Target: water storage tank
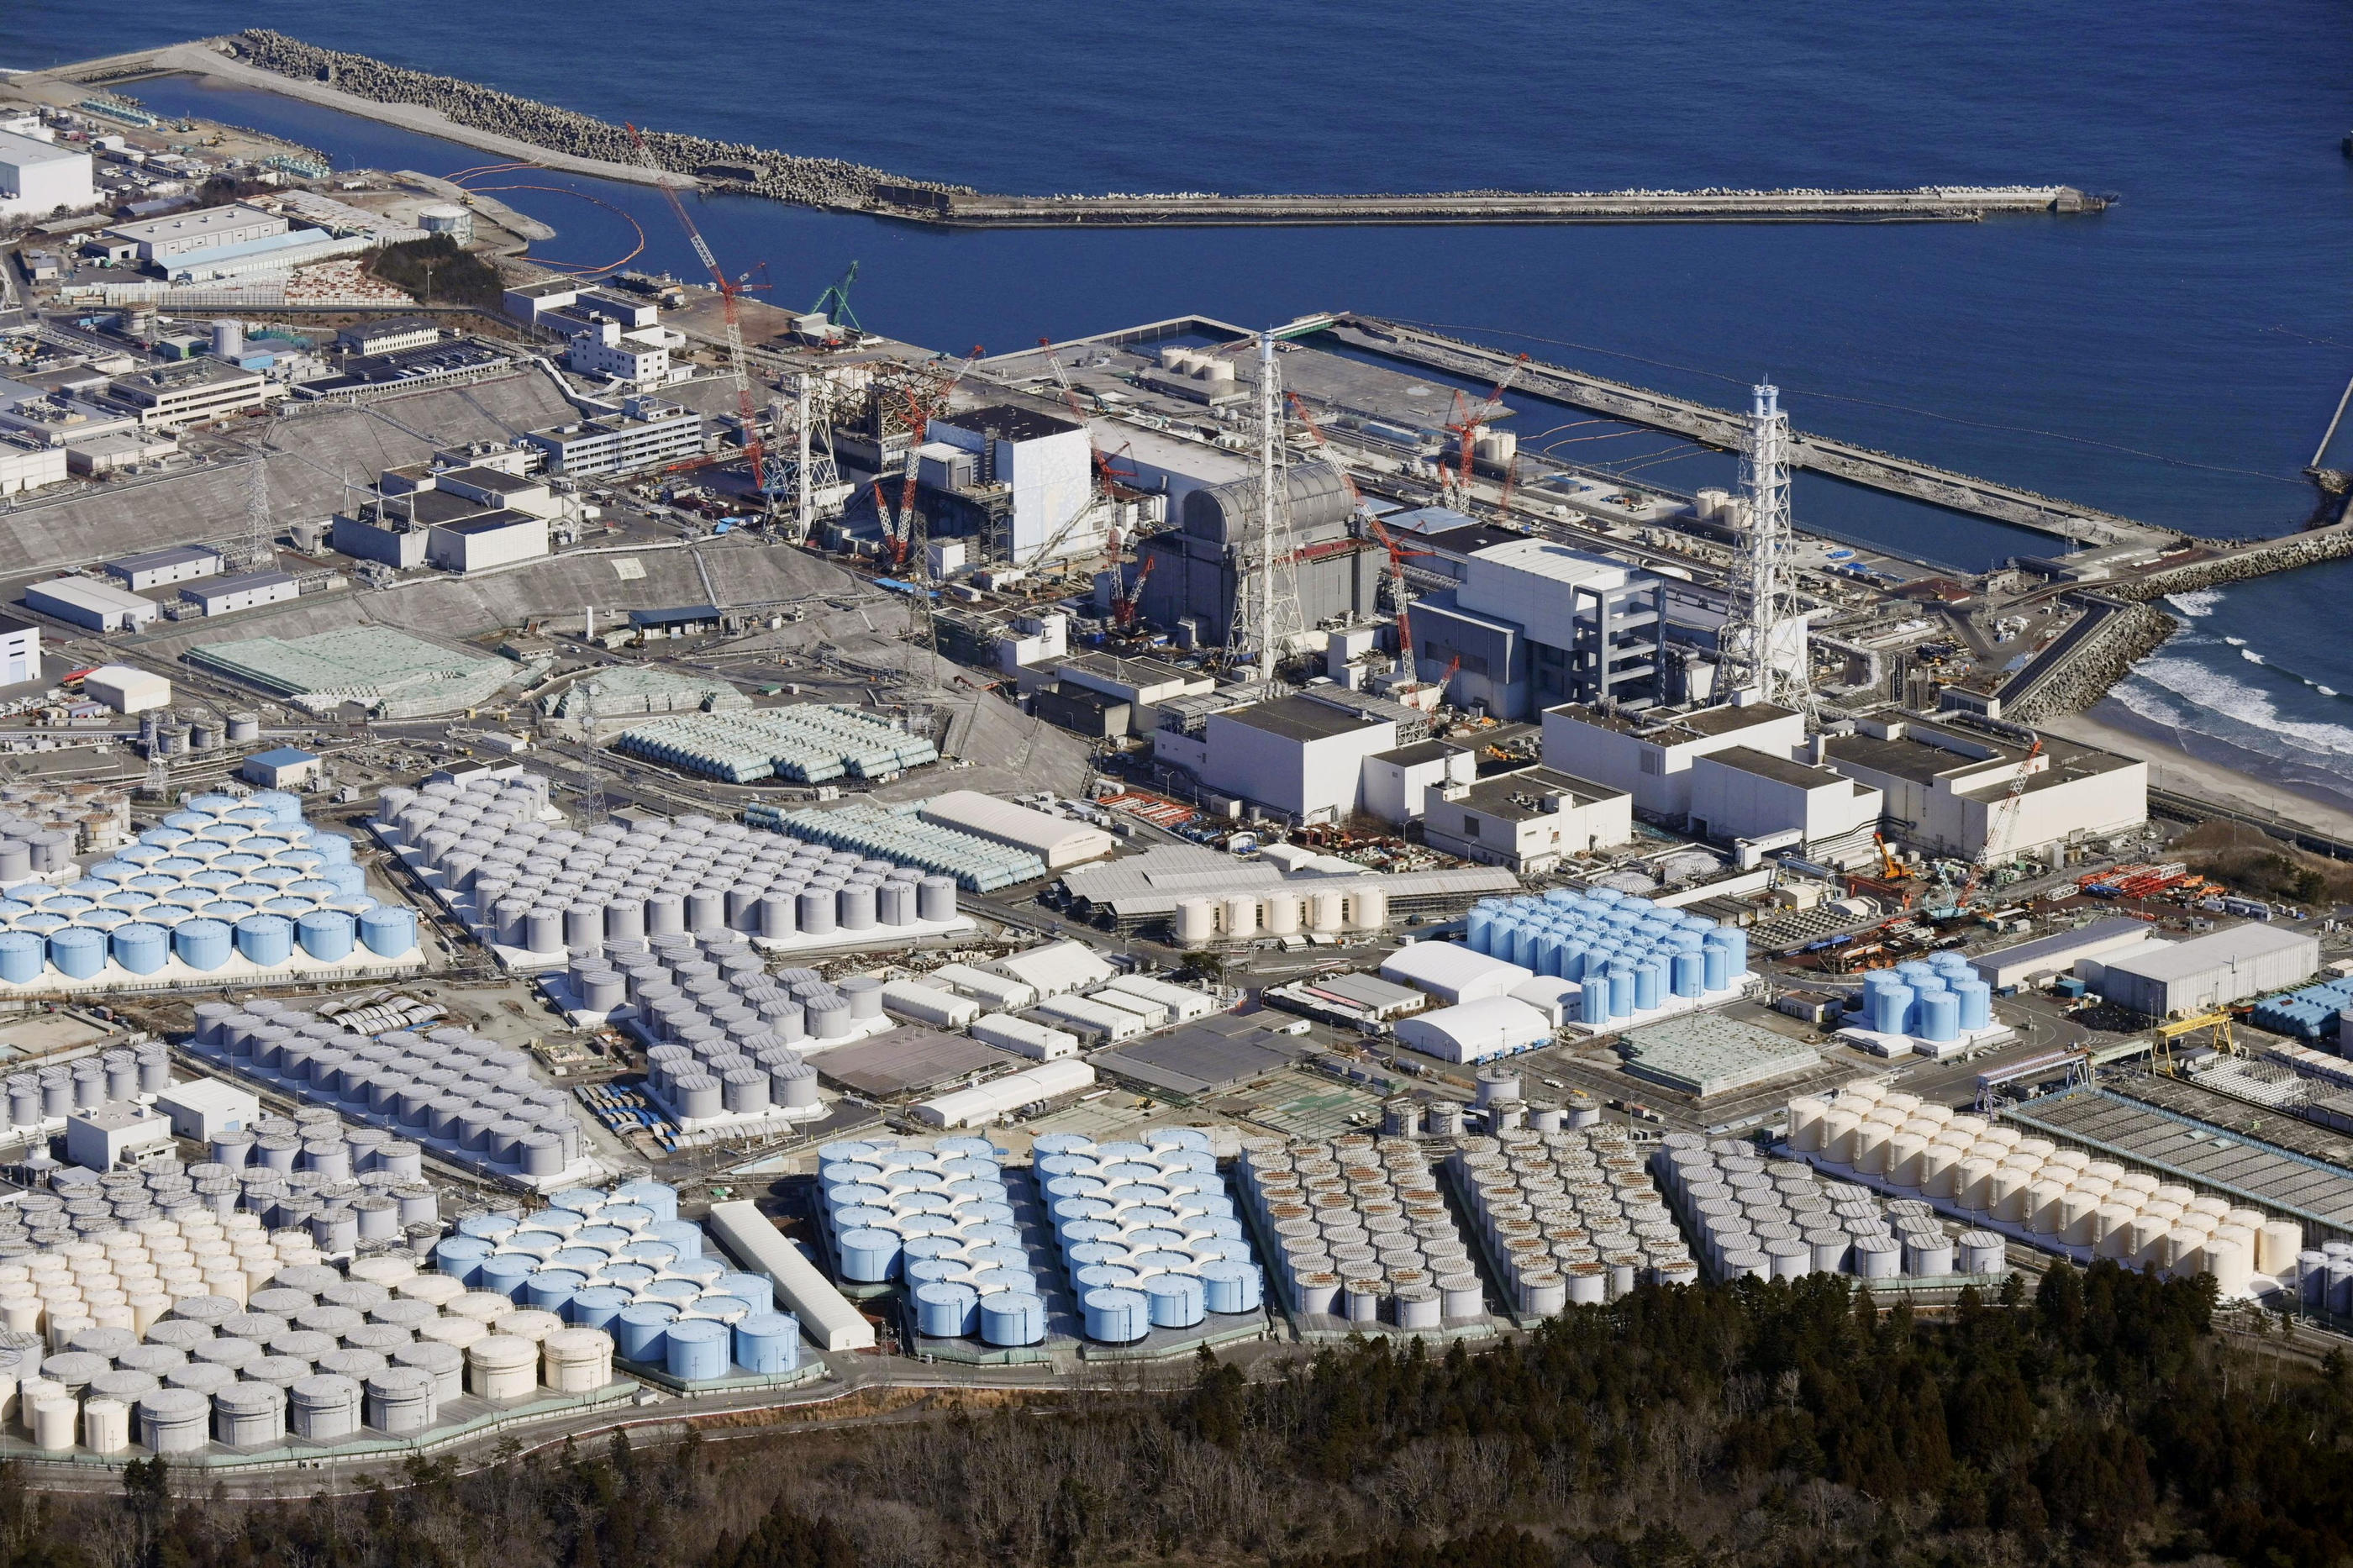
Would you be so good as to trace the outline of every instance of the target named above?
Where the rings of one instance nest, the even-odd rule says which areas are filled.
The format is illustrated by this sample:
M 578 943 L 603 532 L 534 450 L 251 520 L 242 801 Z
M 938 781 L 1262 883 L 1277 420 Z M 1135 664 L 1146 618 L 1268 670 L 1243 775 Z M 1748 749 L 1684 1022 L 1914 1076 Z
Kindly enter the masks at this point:
M 796 1370 L 799 1361 L 799 1331 L 797 1320 L 791 1314 L 770 1311 L 755 1311 L 733 1324 L 733 1352 L 734 1362 L 747 1372 L 766 1375 L 776 1375 Z
M 1182 945 L 1196 946 L 1209 942 L 1215 934 L 1216 907 L 1211 900 L 1204 898 L 1189 898 L 1177 900 L 1174 921 L 1176 940 Z M 1296 900 L 1293 902 L 1293 926 L 1296 929 Z
M 838 900 L 834 890 L 810 887 L 801 890 L 796 897 L 796 914 L 798 931 L 813 935 L 826 935 L 835 931 Z
M 379 904 L 362 914 L 359 922 L 359 937 L 370 952 L 382 957 L 400 957 L 417 947 L 415 913 L 406 908 Z
M 971 1285 L 944 1281 L 934 1281 L 917 1285 L 913 1290 L 918 1332 L 932 1338 L 961 1338 L 972 1334 L 978 1326 L 978 1294 Z
M 173 931 L 172 946 L 178 957 L 191 968 L 207 972 L 218 969 L 227 963 L 232 952 L 232 932 L 230 927 L 217 921 L 199 918 L 183 922 Z
M 707 1381 L 727 1376 L 731 1363 L 733 1331 L 727 1324 L 706 1318 L 682 1320 L 670 1324 L 665 1335 L 666 1368 L 670 1376 L 683 1382 Z
M 322 909 L 303 915 L 296 922 L 297 936 L 302 949 L 309 956 L 322 962 L 338 962 L 348 957 L 353 948 L 354 921 L 352 916 L 338 910 Z
M 1222 902 L 1221 920 L 1224 935 L 1229 940 L 1243 940 L 1255 935 L 1258 928 L 1259 903 L 1255 895 L 1236 895 L 1226 898 Z
M 246 959 L 259 966 L 274 967 L 286 963 L 290 956 L 294 932 L 293 921 L 278 915 L 258 914 L 239 920 L 234 929 L 234 938 L 238 951 Z
M 26 984 L 38 979 L 44 969 L 46 959 L 46 943 L 37 933 L 20 931 L 0 931 L 0 981 L 11 984 Z
M 142 1398 L 138 1405 L 140 1441 L 154 1455 L 199 1451 L 210 1442 L 213 1403 L 206 1394 L 186 1387 L 162 1388 Z
M 132 973 L 146 974 L 156 973 L 164 967 L 169 953 L 169 935 L 162 926 L 142 922 L 118 928 L 111 939 L 112 955 L 116 963 Z M 52 936 L 52 953 L 55 957 L 57 938 L 65 933 L 61 931 Z
M 1310 895 L 1308 902 L 1310 929 L 1318 933 L 1337 932 L 1343 929 L 1345 903 L 1344 897 L 1339 891 L 1321 890 Z
M 1385 889 L 1378 888 L 1365 888 L 1355 892 L 1351 900 L 1352 907 L 1349 922 L 1354 929 L 1364 931 L 1377 931 L 1384 928 L 1388 921 L 1388 896 Z
M 955 919 L 957 911 L 957 884 L 953 879 L 943 876 L 925 877 L 918 885 L 918 915 L 924 922 L 941 922 Z
M 1149 1305 L 1145 1297 L 1136 1290 L 1121 1288 L 1097 1288 L 1085 1292 L 1082 1301 L 1084 1331 L 1088 1338 L 1105 1343 L 1128 1343 L 1143 1338 L 1150 1331 Z

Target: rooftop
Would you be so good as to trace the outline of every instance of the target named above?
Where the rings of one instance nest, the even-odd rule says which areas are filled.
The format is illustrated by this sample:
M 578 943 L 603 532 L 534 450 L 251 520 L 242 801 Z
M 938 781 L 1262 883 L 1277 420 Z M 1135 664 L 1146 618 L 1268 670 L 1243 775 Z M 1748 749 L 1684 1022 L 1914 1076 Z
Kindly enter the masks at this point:
M 473 487 L 508 494 L 544 488 L 546 481 L 539 477 L 511 474 L 498 469 L 477 466 L 467 467 L 445 471 L 438 476 L 440 480 L 459 482 Z
M 1566 795 L 1577 805 L 1589 805 L 1622 793 L 1546 767 L 1537 766 L 1486 777 L 1469 786 L 1458 804 L 1472 807 L 1485 815 L 1505 820 L 1523 821 L 1547 815 L 1543 802 L 1548 797 Z
M 1190 1097 L 1233 1088 L 1289 1066 L 1309 1047 L 1305 1038 L 1270 1028 L 1265 1015 L 1245 1017 L 1223 1015 L 1162 1031 L 1097 1054 L 1090 1059 L 1099 1068 L 1165 1091 Z
M 1081 431 L 1083 427 L 1071 420 L 1011 404 L 997 404 L 941 416 L 934 423 L 974 434 L 988 434 L 1017 443 Z
M 1293 695 L 1272 699 L 1219 716 L 1222 719 L 1288 739 L 1299 741 L 1315 741 L 1359 731 L 1373 721 L 1303 696 Z
M 239 203 L 222 206 L 173 214 L 142 221 L 116 225 L 105 231 L 111 236 L 136 242 L 167 239 L 214 231 L 226 231 L 257 222 L 284 221 L 259 208 Z
M 1628 580 L 1631 570 L 1623 563 L 1543 539 L 1519 537 L 1477 551 L 1471 558 L 1477 562 L 1569 584 L 1614 586 Z
M 1470 748 L 1452 742 L 1433 739 L 1416 742 L 1376 754 L 1374 760 L 1407 768 L 1440 761 L 1448 757 L 1467 752 Z
M 446 531 L 464 536 L 474 536 L 522 526 L 544 526 L 544 520 L 533 513 L 501 508 L 482 514 L 439 525 Z
M 446 525 L 485 514 L 483 505 L 470 498 L 436 489 L 397 493 L 378 505 L 378 515 L 388 521 L 407 521 L 422 526 Z
M 105 563 L 108 571 L 122 575 L 220 559 L 218 552 L 204 546 L 181 546 L 134 554 Z
M 288 745 L 255 754 L 249 760 L 254 763 L 271 767 L 290 767 L 320 761 L 319 755 Z
M 183 597 L 204 598 L 227 595 L 295 583 L 295 578 L 288 574 L 271 571 L 257 571 L 212 578 L 182 585 Z
M 1746 746 L 1735 746 L 1710 753 L 1705 760 L 1780 783 L 1808 789 L 1852 783 L 1828 768 L 1801 763 Z
M 11 132 L 0 132 L 0 160 L 19 166 L 58 162 L 90 156 L 86 149 L 61 145 Z
M 1662 746 L 1683 744 L 1692 741 L 1729 734 L 1794 716 L 1795 710 L 1766 702 L 1739 706 L 1718 706 L 1677 712 L 1646 711 L 1640 713 L 1614 712 L 1582 704 L 1566 704 L 1546 710 L 1596 728 L 1650 740 Z

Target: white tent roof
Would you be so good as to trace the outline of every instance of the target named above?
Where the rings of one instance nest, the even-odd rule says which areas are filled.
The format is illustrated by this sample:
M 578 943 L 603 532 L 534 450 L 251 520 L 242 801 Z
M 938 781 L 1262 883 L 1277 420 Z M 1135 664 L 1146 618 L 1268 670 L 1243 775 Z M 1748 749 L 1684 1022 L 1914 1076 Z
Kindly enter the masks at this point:
M 1504 995 L 1518 984 L 1535 977 L 1531 970 L 1472 951 L 1460 943 L 1435 941 L 1412 943 L 1385 960 L 1379 971 L 1382 977 L 1428 992 L 1451 1004 Z
M 1075 941 L 1062 941 L 997 959 L 985 966 L 990 971 L 1031 985 L 1039 996 L 1050 996 L 1096 985 L 1112 979 L 1116 972 L 1091 949 Z
M 1399 1044 L 1455 1064 L 1474 1062 L 1545 1044 L 1552 1038 L 1553 1026 L 1545 1013 L 1525 1002 L 1506 996 L 1490 996 L 1398 1020 L 1395 1026 Z
M 921 806 L 917 815 L 936 826 L 957 829 L 1037 854 L 1050 868 L 1056 869 L 1110 855 L 1116 844 L 1112 835 L 1100 828 L 970 790 L 959 790 L 934 796 Z

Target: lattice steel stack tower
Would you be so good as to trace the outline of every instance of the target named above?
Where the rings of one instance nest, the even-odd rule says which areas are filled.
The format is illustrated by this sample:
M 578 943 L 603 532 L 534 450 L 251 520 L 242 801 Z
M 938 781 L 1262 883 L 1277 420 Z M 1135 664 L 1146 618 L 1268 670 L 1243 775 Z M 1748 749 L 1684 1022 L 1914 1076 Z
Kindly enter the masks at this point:
M 1285 639 L 1304 631 L 1289 524 L 1289 493 L 1280 382 L 1272 332 L 1260 334 L 1259 400 L 1260 447 L 1259 528 L 1254 564 L 1244 548 L 1227 647 L 1232 663 L 1253 658 L 1270 689 L 1275 687 L 1277 655 Z
M 1788 462 L 1788 420 L 1778 405 L 1777 386 L 1766 382 L 1754 387 L 1751 417 L 1742 456 L 1741 479 L 1748 510 L 1742 550 L 1732 564 L 1730 610 L 1721 633 L 1717 696 L 1723 700 L 1746 689 L 1766 701 L 1812 711 L 1803 613 L 1789 579 L 1792 542 Z

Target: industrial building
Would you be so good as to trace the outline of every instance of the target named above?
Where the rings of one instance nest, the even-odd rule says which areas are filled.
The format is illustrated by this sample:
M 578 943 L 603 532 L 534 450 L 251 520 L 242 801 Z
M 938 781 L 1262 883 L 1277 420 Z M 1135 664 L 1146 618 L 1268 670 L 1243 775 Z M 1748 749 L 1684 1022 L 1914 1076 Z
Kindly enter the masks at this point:
M 1194 771 L 1204 787 L 1295 822 L 1333 822 L 1346 816 L 1363 803 L 1362 776 L 1366 758 L 1396 748 L 1399 739 L 1397 724 L 1303 692 L 1208 715 Z M 1169 731 L 1155 735 L 1155 756 L 1172 758 Z
M 0 219 L 47 217 L 58 211 L 78 212 L 97 205 L 90 153 L 14 132 L 0 132 Z
M 1630 1033 L 1620 1049 L 1628 1073 L 1702 1099 L 1754 1087 L 1810 1070 L 1820 1064 L 1819 1050 L 1758 1026 L 1715 1014 L 1696 1014 L 1668 1020 Z
M 1261 550 L 1260 481 L 1254 477 L 1193 489 L 1183 498 L 1176 527 L 1137 542 L 1138 605 L 1145 619 L 1173 630 L 1180 646 L 1222 647 L 1229 636 L 1240 582 L 1255 565 Z M 1370 620 L 1376 612 L 1378 584 L 1388 562 L 1381 548 L 1354 534 L 1355 502 L 1338 471 L 1323 463 L 1300 463 L 1285 470 L 1289 504 L 1284 520 L 1293 550 L 1293 566 L 1303 626 Z
M 383 354 L 439 343 L 443 331 L 433 321 L 419 317 L 404 317 L 378 321 L 363 322 L 343 330 L 337 336 L 337 346 L 349 353 L 366 355 Z
M 551 548 L 547 519 L 518 510 L 501 510 L 432 526 L 427 531 L 424 556 L 432 565 L 463 574 L 475 572 L 547 555 Z
M 200 252 L 237 247 L 288 233 L 290 226 L 285 217 L 246 204 L 233 204 L 117 225 L 103 231 L 111 240 L 129 245 L 139 260 L 164 265 Z
M 1124 710 L 1125 723 L 1115 733 L 1150 737 L 1160 722 L 1162 705 L 1176 698 L 1206 696 L 1214 690 L 1217 683 L 1206 674 L 1147 658 L 1125 658 L 1092 653 L 1063 658 L 1052 666 L 1053 680 L 1032 688 L 1033 711 L 1037 710 L 1037 698 L 1050 691 L 1048 707 L 1082 715 L 1101 712 L 1106 724 L 1114 714 Z M 1099 703 L 1087 702 L 1089 694 L 1101 700 Z
M 195 605 L 205 616 L 226 615 L 296 598 L 300 592 L 298 581 L 292 574 L 272 571 L 258 571 L 200 580 L 180 589 L 181 600 Z
M 1396 1041 L 1401 1046 L 1453 1064 L 1471 1064 L 1547 1045 L 1553 1037 L 1554 1024 L 1540 1008 L 1508 994 L 1482 997 L 1398 1019 L 1394 1026 Z
M 969 790 L 963 790 L 934 796 L 923 803 L 917 813 L 924 821 L 1035 853 L 1050 870 L 1059 870 L 1112 854 L 1116 843 L 1110 833 L 1083 823 Z
M 2100 959 L 2109 954 L 2141 946 L 2153 938 L 2148 922 L 2126 917 L 2110 917 L 2093 921 L 2084 925 L 1979 955 L 1969 961 L 1978 976 L 1999 993 L 2073 971 L 2082 961 Z
M 109 384 L 108 397 L 133 410 L 142 428 L 174 431 L 264 406 L 284 392 L 282 387 L 257 372 L 248 371 L 210 357 L 197 357 L 114 378 Z
M 2110 1003 L 2149 1017 L 2163 1018 L 2206 1012 L 2257 994 L 2291 988 L 2311 976 L 2319 967 L 2318 940 L 2309 933 L 2263 923 L 2248 923 L 2183 941 L 2105 957 L 2094 988 Z
M 1741 746 L 1767 756 L 1791 757 L 1806 743 L 1805 720 L 1797 710 L 1771 704 L 1757 703 L 1660 714 L 1614 712 L 1575 703 L 1547 710 L 1543 716 L 1543 757 L 1547 767 L 1630 793 L 1634 810 L 1651 818 L 1679 826 L 1693 815 L 1694 763 L 1698 758 Z
M 155 602 L 99 580 L 81 576 L 63 576 L 31 584 L 25 590 L 24 604 L 30 609 L 90 629 L 103 632 L 143 629 L 160 616 L 160 607 Z
M 224 569 L 225 562 L 217 551 L 203 546 L 180 546 L 142 553 L 105 563 L 104 570 L 132 592 L 138 593 L 216 574 Z
M 626 398 L 622 413 L 529 431 L 522 439 L 543 451 L 549 473 L 574 477 L 626 473 L 703 455 L 705 446 L 702 416 L 681 405 L 643 395 Z
M 176 284 L 224 281 L 236 279 L 280 274 L 336 257 L 361 254 L 375 247 L 370 237 L 355 235 L 339 237 L 319 228 L 302 228 L 238 245 L 206 248 L 163 263 L 168 280 Z
M 34 625 L 6 616 L 0 616 L 0 686 L 12 686 L 42 679 L 42 663 L 39 628 Z
M 1471 784 L 1436 783 L 1426 785 L 1422 818 L 1425 842 L 1436 849 L 1480 863 L 1504 867 L 1521 875 L 1536 875 L 1555 868 L 1564 856 L 1580 855 L 1630 842 L 1633 838 L 1632 797 L 1623 790 L 1611 789 L 1540 765 L 1492 775 Z
M 1855 733 L 1826 736 L 1820 747 L 1827 765 L 1881 792 L 1890 835 L 1927 853 L 1988 862 L 2042 855 L 2052 847 L 2135 829 L 2147 818 L 2147 763 L 2049 735 L 2031 744 L 1995 732 L 1911 719 L 1858 721 Z
M 305 788 L 317 778 L 322 761 L 317 754 L 295 747 L 281 747 L 257 753 L 246 759 L 240 766 L 240 777 L 266 788 L 290 790 Z
M 1477 752 L 1465 746 L 1440 740 L 1424 740 L 1366 758 L 1363 767 L 1363 804 L 1366 810 L 1396 826 L 1421 819 L 1430 789 L 1468 788 L 1477 777 Z
M 90 670 L 82 678 L 83 695 L 119 712 L 126 714 L 167 707 L 171 700 L 171 683 L 165 677 L 125 665 L 110 663 Z
M 1844 868 L 1866 863 L 1874 854 L 1873 837 L 1884 810 L 1882 792 L 1830 769 L 1744 746 L 1732 746 L 1695 757 L 1690 768 L 1689 832 L 1741 847 L 1743 867 L 1751 866 L 1767 850 L 1788 848 L 1817 863 Z
M 1078 910 L 1124 932 L 1173 924 L 1179 940 L 1195 946 L 1220 934 L 1232 941 L 1264 931 L 1270 935 L 1376 930 L 1411 916 L 1459 911 L 1476 899 L 1518 890 L 1518 879 L 1508 871 L 1490 867 L 1375 873 L 1350 862 L 1324 857 L 1280 865 L 1271 853 L 1245 858 L 1200 846 L 1165 846 L 1067 872 L 1061 882 Z
M 1000 486 L 1009 505 L 1004 514 L 1002 540 L 991 540 L 989 553 L 1025 567 L 1051 560 L 1102 553 L 1109 520 L 1094 504 L 1093 453 L 1085 426 L 1059 416 L 1011 404 L 997 404 L 931 419 L 921 451 L 946 447 L 928 459 L 948 491 Z M 950 454 L 961 454 L 968 462 L 960 466 Z
M 1480 548 L 1468 556 L 1460 586 L 1424 596 L 1412 605 L 1417 677 L 1430 680 L 1451 679 L 1446 698 L 1458 706 L 1480 706 L 1494 717 L 1517 720 L 1563 701 L 1637 710 L 1663 701 L 1664 580 L 1612 560 L 1544 540 L 1517 539 Z

